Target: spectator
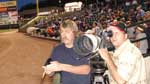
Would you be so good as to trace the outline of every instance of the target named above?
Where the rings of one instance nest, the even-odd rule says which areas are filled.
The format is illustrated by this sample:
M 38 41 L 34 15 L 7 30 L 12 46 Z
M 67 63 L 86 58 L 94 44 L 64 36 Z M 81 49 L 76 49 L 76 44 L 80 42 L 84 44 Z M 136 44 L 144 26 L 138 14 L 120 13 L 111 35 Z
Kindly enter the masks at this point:
M 131 41 L 135 40 L 135 28 L 137 27 L 133 26 L 132 27 L 128 27 L 127 30 L 128 37 Z M 126 24 L 126 26 L 129 26 L 133 23 L 131 21 L 127 21 Z
M 112 31 L 113 35 L 110 39 L 115 48 L 115 51 L 111 54 L 105 49 L 100 49 L 99 52 L 100 53 L 102 58 L 106 61 L 109 70 L 110 78 L 110 84 L 146 84 L 146 76 L 145 65 L 143 57 L 139 49 L 133 44 L 129 41 L 128 37 L 126 32 L 127 30 L 124 24 L 122 23 L 117 23 L 119 24 L 111 25 L 107 28 L 107 30 Z
M 137 27 L 136 30 L 136 40 L 140 39 L 142 39 L 138 41 L 137 40 L 136 45 L 140 50 L 142 54 L 146 54 L 147 52 L 148 45 L 146 37 L 146 34 L 144 33 L 144 29 L 140 27 Z M 144 38 L 146 39 L 143 39 Z
M 73 43 L 75 38 L 75 34 L 78 30 L 78 28 L 74 21 L 69 20 L 65 20 L 61 25 L 60 28 L 61 41 L 63 42 L 56 47 L 55 47 L 50 58 L 53 60 L 52 62 L 44 67 L 46 73 L 49 74 L 53 73 L 54 72 L 60 72 L 61 74 L 61 84 L 90 84 L 90 67 L 88 63 L 88 61 L 86 57 L 81 59 L 79 59 L 79 57 L 73 50 Z
M 141 5 L 137 7 L 137 17 L 144 17 L 145 11 L 143 10 Z
M 100 32 L 100 27 L 99 29 L 97 22 L 94 21 L 92 25 L 92 29 L 87 30 L 85 33 L 90 34 L 98 35 L 99 30 Z

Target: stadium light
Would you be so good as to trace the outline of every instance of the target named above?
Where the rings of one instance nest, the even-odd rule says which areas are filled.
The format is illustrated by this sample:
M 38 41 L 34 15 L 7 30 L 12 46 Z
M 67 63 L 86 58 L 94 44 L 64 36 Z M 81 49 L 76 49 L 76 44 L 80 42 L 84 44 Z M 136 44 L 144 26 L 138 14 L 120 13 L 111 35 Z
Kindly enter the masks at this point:
M 61 5 L 62 1 L 60 0 L 59 1 L 59 5 L 61 8 Z

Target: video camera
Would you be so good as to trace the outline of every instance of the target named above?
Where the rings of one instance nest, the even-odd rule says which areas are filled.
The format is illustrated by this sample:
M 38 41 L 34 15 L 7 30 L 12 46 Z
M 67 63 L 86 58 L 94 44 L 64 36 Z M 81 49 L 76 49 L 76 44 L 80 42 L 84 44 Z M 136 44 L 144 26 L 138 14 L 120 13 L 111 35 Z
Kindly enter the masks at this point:
M 89 61 L 91 68 L 92 75 L 91 78 L 92 84 L 109 84 L 107 75 L 106 77 L 102 75 L 104 74 L 106 69 L 107 69 L 106 65 L 104 61 L 100 56 L 98 53 L 98 50 L 101 48 L 107 48 L 109 52 L 110 51 L 115 49 L 114 48 L 109 39 L 108 38 L 113 36 L 113 35 L 112 31 L 100 31 L 98 35 L 88 34 L 84 34 L 80 36 L 75 39 L 74 44 L 73 50 L 79 55 L 79 58 L 86 57 L 84 56 L 89 56 Z M 96 77 L 98 77 L 99 75 L 98 81 Z M 99 80 L 100 77 L 103 80 Z

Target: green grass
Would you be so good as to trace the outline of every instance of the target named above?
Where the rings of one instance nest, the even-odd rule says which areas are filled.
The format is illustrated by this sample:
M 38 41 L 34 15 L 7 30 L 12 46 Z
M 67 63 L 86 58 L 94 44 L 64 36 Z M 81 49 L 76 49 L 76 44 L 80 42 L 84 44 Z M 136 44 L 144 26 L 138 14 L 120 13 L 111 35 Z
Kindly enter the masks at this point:
M 15 29 L 0 29 L 0 33 L 13 31 L 13 30 L 17 30 Z

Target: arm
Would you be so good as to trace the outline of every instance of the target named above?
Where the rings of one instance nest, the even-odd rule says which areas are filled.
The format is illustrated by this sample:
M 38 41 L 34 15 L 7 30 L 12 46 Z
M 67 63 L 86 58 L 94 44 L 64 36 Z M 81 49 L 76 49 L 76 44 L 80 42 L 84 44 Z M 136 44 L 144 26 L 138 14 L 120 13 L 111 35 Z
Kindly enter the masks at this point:
M 140 48 L 140 41 L 137 41 L 135 44 L 136 47 Z M 139 33 L 138 35 L 137 33 L 136 40 L 137 40 L 142 38 Z
M 118 84 L 125 84 L 126 82 L 119 74 L 117 70 L 117 67 L 114 63 L 110 55 L 106 49 L 100 49 L 99 52 L 100 53 L 102 58 L 106 61 L 108 68 L 112 77 L 117 83 Z
M 90 72 L 90 66 L 88 65 L 83 65 L 75 66 L 68 64 L 63 64 L 56 61 L 53 61 L 53 63 L 52 61 L 50 65 L 47 65 L 47 70 L 52 72 L 59 71 L 63 71 L 72 73 L 77 74 L 84 74 L 82 75 L 87 74 Z
M 67 64 L 62 64 L 63 68 L 62 66 L 62 71 L 64 71 L 76 74 L 88 74 L 90 71 L 90 66 L 89 65 L 85 65 L 75 66 Z
M 118 84 L 125 84 L 126 82 L 119 74 L 117 70 L 117 67 L 114 63 L 111 58 L 106 61 L 106 62 L 109 70 L 112 77 L 117 83 Z
M 139 41 L 135 43 L 135 46 L 139 48 L 140 48 L 140 42 Z

